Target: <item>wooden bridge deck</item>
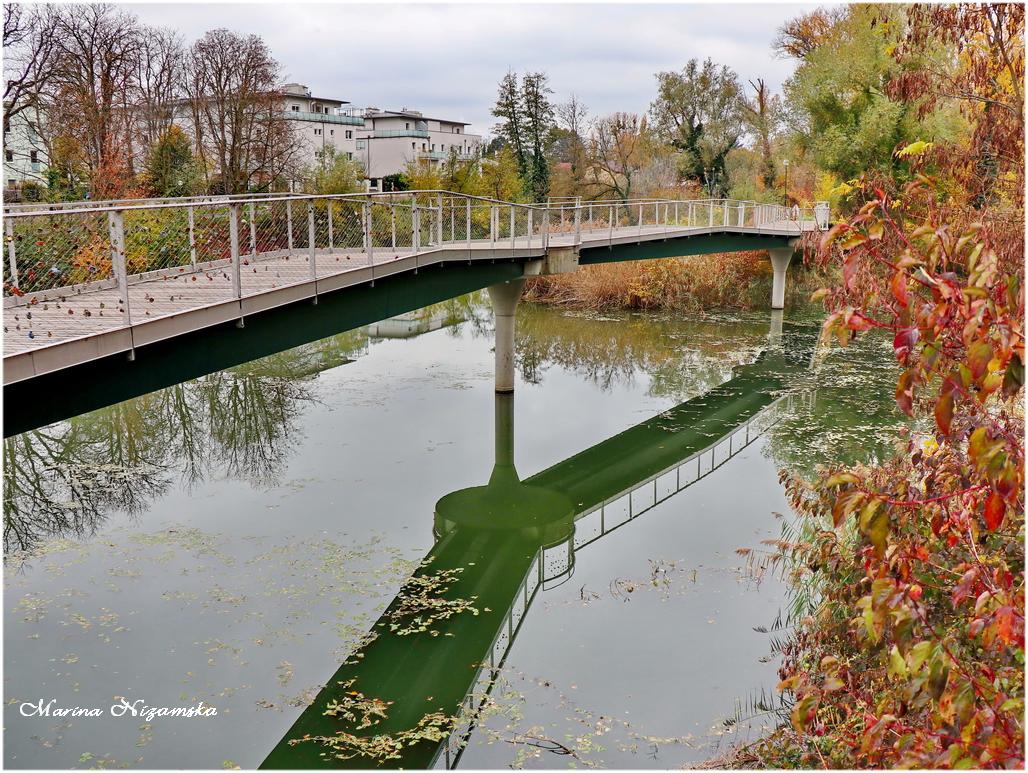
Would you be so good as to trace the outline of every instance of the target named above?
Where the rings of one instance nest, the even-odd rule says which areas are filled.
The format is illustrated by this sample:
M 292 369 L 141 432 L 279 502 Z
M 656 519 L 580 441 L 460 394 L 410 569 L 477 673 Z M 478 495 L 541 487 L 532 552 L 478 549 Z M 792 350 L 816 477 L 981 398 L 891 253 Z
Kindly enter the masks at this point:
M 542 258 L 545 253 L 540 235 L 495 242 L 485 240 L 446 243 L 417 252 L 375 249 L 372 263 L 365 252 L 318 250 L 315 257 L 316 273 L 313 277 L 306 249 L 242 256 L 240 275 L 241 297 L 235 297 L 230 260 L 166 270 L 155 276 L 131 277 L 127 286 L 132 324 L 126 327 L 119 290 L 115 287 L 60 288 L 36 294 L 33 303 L 4 307 L 4 385 L 78 364 L 221 323 L 238 320 L 255 313 L 389 275 L 444 262 Z M 725 226 L 701 227 L 651 226 L 582 231 L 577 247 L 584 248 L 725 233 L 788 237 L 813 228 L 813 223 L 782 222 L 753 227 Z M 549 249 L 576 246 L 574 234 L 550 234 Z

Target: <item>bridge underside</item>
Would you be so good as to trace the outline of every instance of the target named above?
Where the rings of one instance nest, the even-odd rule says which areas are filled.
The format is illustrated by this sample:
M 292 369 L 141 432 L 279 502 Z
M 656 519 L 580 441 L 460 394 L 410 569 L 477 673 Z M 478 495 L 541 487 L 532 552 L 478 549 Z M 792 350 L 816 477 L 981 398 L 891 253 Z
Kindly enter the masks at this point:
M 361 284 L 319 296 L 316 306 L 307 299 L 246 317 L 243 328 L 230 321 L 136 348 L 133 360 L 122 352 L 4 386 L 4 437 L 10 436 L 275 353 L 522 276 L 523 263 L 507 261 L 491 263 L 453 263 L 441 264 L 376 280 L 374 284 Z
M 310 297 L 247 314 L 242 322 L 236 319 L 201 327 L 135 348 L 130 358 L 125 350 L 5 384 L 4 433 L 6 437 L 58 421 L 393 316 L 526 275 L 526 263 L 545 257 L 543 251 L 520 248 L 507 251 L 495 248 L 487 256 L 476 250 L 464 257 L 423 266 L 417 270 L 401 270 L 370 282 L 360 281 L 317 296 L 317 304 Z M 795 237 L 714 232 L 660 238 L 623 236 L 602 244 L 581 243 L 577 262 L 582 265 L 725 252 L 787 249 Z
M 594 246 L 584 242 L 580 249 L 579 264 L 585 265 L 636 260 L 644 260 L 707 254 L 788 248 L 797 236 L 773 236 L 753 234 L 721 233 L 713 233 L 683 238 L 672 238 L 656 241 L 627 242 L 610 245 Z

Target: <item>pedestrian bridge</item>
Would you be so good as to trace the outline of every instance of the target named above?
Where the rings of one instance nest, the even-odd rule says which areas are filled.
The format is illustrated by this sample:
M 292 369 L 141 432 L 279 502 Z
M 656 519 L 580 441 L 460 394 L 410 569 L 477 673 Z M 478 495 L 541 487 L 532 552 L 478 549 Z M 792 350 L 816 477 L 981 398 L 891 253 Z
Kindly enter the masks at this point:
M 573 271 L 585 264 L 722 252 L 767 249 L 774 268 L 772 308 L 783 306 L 786 270 L 801 234 L 828 228 L 828 204 L 808 209 L 725 199 L 679 200 L 581 201 L 518 204 L 436 190 L 397 194 L 323 195 L 275 195 L 10 206 L 4 212 L 7 252 L 4 264 L 4 392 L 17 411 L 5 410 L 5 434 L 15 433 L 488 286 L 497 312 L 497 389 L 513 388 L 513 312 L 526 276 Z

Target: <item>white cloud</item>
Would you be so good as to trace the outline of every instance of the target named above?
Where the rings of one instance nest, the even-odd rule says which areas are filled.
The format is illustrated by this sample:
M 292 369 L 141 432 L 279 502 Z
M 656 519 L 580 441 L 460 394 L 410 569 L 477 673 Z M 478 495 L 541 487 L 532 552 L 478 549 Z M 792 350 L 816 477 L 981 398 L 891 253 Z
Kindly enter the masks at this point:
M 508 69 L 547 71 L 557 101 L 576 91 L 595 116 L 619 110 L 645 112 L 654 94 L 654 73 L 682 67 L 688 59 L 709 57 L 734 69 L 744 81 L 762 77 L 776 90 L 793 69 L 793 63 L 774 58 L 769 46 L 780 24 L 813 6 L 790 4 L 700 4 L 442 5 L 284 4 L 240 3 L 236 4 L 125 4 L 146 23 L 178 28 L 190 42 L 211 28 L 222 27 L 263 36 L 289 79 L 307 84 L 318 95 L 345 99 L 360 106 L 421 108 L 426 114 L 471 121 L 477 133 L 489 133 L 496 83 Z

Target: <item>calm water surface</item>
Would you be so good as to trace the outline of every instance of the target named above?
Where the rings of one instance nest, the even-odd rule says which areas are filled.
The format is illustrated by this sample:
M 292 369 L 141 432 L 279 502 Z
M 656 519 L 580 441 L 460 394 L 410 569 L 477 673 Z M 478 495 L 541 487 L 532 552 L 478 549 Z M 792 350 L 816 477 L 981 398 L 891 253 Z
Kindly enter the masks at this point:
M 870 339 L 854 349 L 818 353 L 814 372 L 764 356 L 770 329 L 767 315 L 712 316 L 690 321 L 667 316 L 578 314 L 522 305 L 518 320 L 519 384 L 513 401 L 496 400 L 492 386 L 492 323 L 488 305 L 477 295 L 334 337 L 5 441 L 5 763 L 11 767 L 254 767 L 264 762 L 302 764 L 326 751 L 317 741 L 288 746 L 294 723 L 334 732 L 317 693 L 346 677 L 367 697 L 393 701 L 370 732 L 431 715 L 449 695 L 481 710 L 435 761 L 470 767 L 669 767 L 702 760 L 775 720 L 776 641 L 787 635 L 788 593 L 782 582 L 736 551 L 777 537 L 790 519 L 777 471 L 784 466 L 803 473 L 832 460 L 870 459 L 888 453 L 899 421 L 891 406 L 893 371 L 887 346 Z M 122 698 L 155 707 L 213 705 L 217 717 L 22 717 L 22 702 L 107 708 Z M 751 433 L 675 468 L 748 418 Z M 638 490 L 598 507 L 608 491 Z M 338 762 L 374 767 L 375 757 Z

